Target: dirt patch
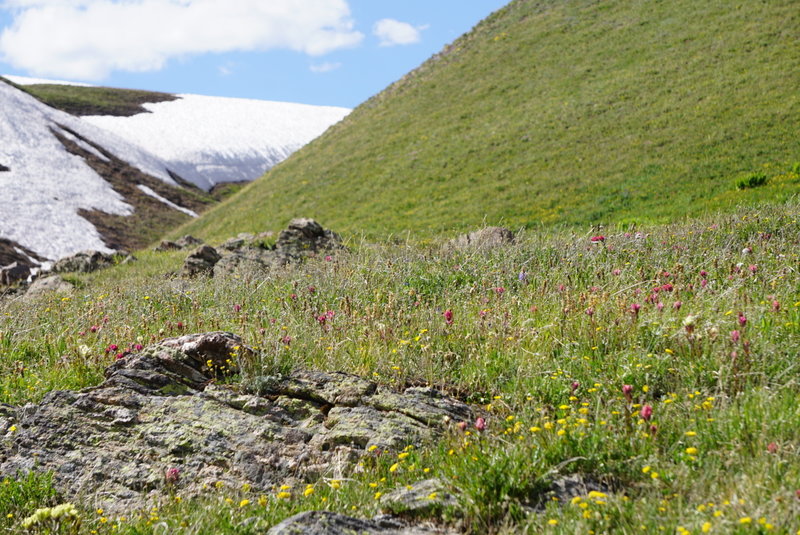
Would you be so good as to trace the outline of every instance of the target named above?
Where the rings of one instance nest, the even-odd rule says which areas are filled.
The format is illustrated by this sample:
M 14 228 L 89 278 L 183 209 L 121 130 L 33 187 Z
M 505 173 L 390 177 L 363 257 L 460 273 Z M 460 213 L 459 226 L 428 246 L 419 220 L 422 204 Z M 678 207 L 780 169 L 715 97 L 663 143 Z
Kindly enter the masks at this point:
M 31 262 L 32 259 L 38 262 L 42 262 L 46 260 L 28 249 L 13 241 L 4 238 L 0 238 L 0 266 L 6 266 L 14 262 L 17 262 L 32 267 L 38 264 Z
M 167 231 L 187 221 L 189 216 L 144 193 L 136 186 L 145 185 L 162 197 L 178 205 L 198 213 L 216 201 L 198 188 L 181 188 L 172 186 L 141 171 L 116 157 L 102 147 L 82 137 L 74 131 L 59 125 L 64 130 L 92 147 L 107 159 L 103 159 L 83 148 L 54 129 L 53 132 L 69 152 L 83 158 L 90 167 L 107 181 L 115 191 L 134 207 L 134 214 L 127 216 L 111 215 L 98 210 L 80 210 L 79 214 L 95 226 L 101 235 L 106 246 L 118 250 L 131 250 L 145 247 L 159 238 Z

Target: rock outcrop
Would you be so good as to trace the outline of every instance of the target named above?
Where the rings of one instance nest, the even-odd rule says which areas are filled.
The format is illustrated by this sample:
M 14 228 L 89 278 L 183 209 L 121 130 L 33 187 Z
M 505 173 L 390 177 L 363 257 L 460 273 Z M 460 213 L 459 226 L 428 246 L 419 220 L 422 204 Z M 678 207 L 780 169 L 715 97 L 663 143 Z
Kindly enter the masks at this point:
M 83 251 L 71 256 L 57 260 L 53 265 L 50 271 L 54 273 L 63 273 L 76 272 L 87 273 L 96 271 L 114 265 L 116 255 L 103 253 L 99 251 Z
M 337 233 L 325 229 L 313 219 L 300 218 L 292 220 L 286 229 L 279 234 L 277 241 L 272 247 L 265 247 L 258 238 L 266 235 L 242 234 L 225 242 L 217 250 L 206 245 L 187 258 L 182 271 L 182 276 L 191 277 L 202 275 L 224 276 L 240 273 L 264 273 L 274 268 L 301 261 L 306 258 L 324 253 L 329 254 L 345 250 Z
M 80 391 L 52 391 L 39 403 L 17 408 L 0 406 L 0 476 L 15 476 L 20 471 L 52 471 L 56 487 L 67 500 L 88 499 L 109 511 L 119 512 L 147 506 L 150 500 L 175 491 L 188 496 L 202 493 L 203 486 L 219 482 L 236 489 L 246 483 L 258 491 L 268 491 L 286 482 L 313 482 L 322 477 L 339 476 L 376 446 L 386 451 L 433 439 L 457 422 L 474 418 L 470 407 L 428 388 L 411 388 L 399 393 L 350 374 L 299 371 L 286 375 L 257 377 L 238 389 L 218 382 L 236 371 L 236 364 L 255 357 L 237 336 L 222 331 L 168 339 L 139 352 L 125 355 L 106 370 L 103 384 Z M 167 482 L 168 469 L 181 476 Z

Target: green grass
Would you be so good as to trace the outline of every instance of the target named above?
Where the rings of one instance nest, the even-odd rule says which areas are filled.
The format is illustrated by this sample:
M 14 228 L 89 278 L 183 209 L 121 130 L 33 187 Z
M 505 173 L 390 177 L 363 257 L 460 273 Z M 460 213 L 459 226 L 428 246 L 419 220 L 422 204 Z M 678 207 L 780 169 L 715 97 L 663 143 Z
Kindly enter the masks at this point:
M 126 347 L 184 333 L 221 329 L 236 332 L 258 351 L 252 374 L 296 367 L 353 372 L 392 386 L 428 383 L 480 406 L 490 424 L 485 432 L 455 433 L 400 460 L 392 455 L 366 459 L 365 471 L 348 474 L 335 489 L 329 480 L 310 482 L 314 492 L 292 487 L 289 497 L 279 497 L 280 487 L 257 493 L 246 489 L 213 488 L 199 498 L 175 497 L 152 511 L 132 511 L 122 520 L 108 517 L 83 503 L 81 533 L 160 533 L 165 523 L 171 533 L 255 533 L 298 511 L 323 508 L 369 518 L 380 509 L 374 495 L 435 475 L 459 492 L 460 504 L 436 517 L 474 533 L 677 532 L 681 527 L 698 534 L 707 521 L 716 533 L 739 533 L 798 532 L 796 487 L 800 477 L 800 389 L 797 356 L 800 351 L 800 258 L 798 252 L 800 203 L 795 201 L 670 225 L 604 232 L 604 242 L 589 241 L 598 231 L 580 233 L 571 228 L 523 231 L 515 245 L 488 253 L 458 252 L 406 242 L 369 243 L 354 235 L 347 237 L 351 252 L 328 262 L 321 259 L 263 277 L 181 281 L 162 276 L 180 265 L 185 253 L 142 253 L 138 263 L 73 277 L 84 286 L 70 298 L 47 297 L 33 303 L 4 302 L 0 314 L 0 402 L 19 404 L 37 400 L 54 388 L 82 388 L 102 381 L 102 369 L 114 360 L 107 346 Z M 580 473 L 610 483 L 608 496 L 586 496 L 572 504 L 547 503 L 544 513 L 528 514 L 524 508 L 540 504 L 541 492 L 553 475 Z M 16 509 L 16 519 L 54 501 L 44 496 Z M 645 404 L 653 407 L 652 421 L 644 422 L 638 414 Z M 334 319 L 321 327 L 315 316 L 334 310 Z M 634 388 L 629 402 L 621 392 L 625 384 Z M 453 311 L 452 325 L 442 314 Z
M 181 230 L 217 240 L 239 232 L 281 228 L 292 217 L 313 217 L 335 229 L 381 236 L 423 232 L 435 234 L 490 224 L 532 228 L 542 224 L 654 223 L 765 200 L 784 200 L 800 190 L 800 176 L 789 171 L 800 156 L 796 125 L 800 119 L 800 71 L 794 67 L 800 62 L 800 14 L 791 0 L 738 4 L 725 1 L 613 2 L 566 1 L 545 3 L 519 0 L 497 12 L 425 64 L 362 105 L 346 119 L 220 207 Z M 758 189 L 737 190 L 734 181 L 745 174 L 764 172 L 770 182 Z
M 47 105 L 77 116 L 100 115 L 130 116 L 145 112 L 142 104 L 174 100 L 178 98 L 172 94 L 148 91 L 102 87 L 90 87 L 48 84 L 19 85 L 11 84 L 28 93 Z

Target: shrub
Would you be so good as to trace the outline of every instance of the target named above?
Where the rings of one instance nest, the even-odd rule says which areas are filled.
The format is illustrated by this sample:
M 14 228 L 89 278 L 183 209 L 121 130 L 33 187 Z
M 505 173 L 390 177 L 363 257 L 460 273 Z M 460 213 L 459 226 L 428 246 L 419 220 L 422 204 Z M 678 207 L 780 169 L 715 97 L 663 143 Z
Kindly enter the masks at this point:
M 765 185 L 767 183 L 768 179 L 765 173 L 751 173 L 740 179 L 736 182 L 736 187 L 738 190 L 742 190 L 750 188 L 754 188 Z

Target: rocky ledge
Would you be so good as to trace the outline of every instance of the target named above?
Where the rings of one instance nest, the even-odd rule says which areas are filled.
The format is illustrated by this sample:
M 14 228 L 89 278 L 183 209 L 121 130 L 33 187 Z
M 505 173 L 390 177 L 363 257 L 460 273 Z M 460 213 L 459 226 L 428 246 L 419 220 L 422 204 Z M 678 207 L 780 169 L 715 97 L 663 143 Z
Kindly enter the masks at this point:
M 150 501 L 176 491 L 189 496 L 201 493 L 204 485 L 223 484 L 239 488 L 247 482 L 253 489 L 267 491 L 288 481 L 313 482 L 322 477 L 340 477 L 375 445 L 384 450 L 395 450 L 434 439 L 452 425 L 474 418 L 470 407 L 429 388 L 412 388 L 397 392 L 350 374 L 298 371 L 285 375 L 258 377 L 236 388 L 221 383 L 228 374 L 236 372 L 233 361 L 255 357 L 239 338 L 231 333 L 214 332 L 171 338 L 120 359 L 106 370 L 104 383 L 81 391 L 52 391 L 39 403 L 22 407 L 0 406 L 0 476 L 14 477 L 21 471 L 53 471 L 55 486 L 66 499 L 92 503 L 107 510 L 120 512 L 147 506 Z

